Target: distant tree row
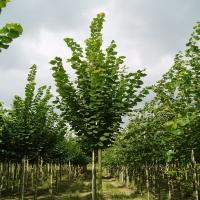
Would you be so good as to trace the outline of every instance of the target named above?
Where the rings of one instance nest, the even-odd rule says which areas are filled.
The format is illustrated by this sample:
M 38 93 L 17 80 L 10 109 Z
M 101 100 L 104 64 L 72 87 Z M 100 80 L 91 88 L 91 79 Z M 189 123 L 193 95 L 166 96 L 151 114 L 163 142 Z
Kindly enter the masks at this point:
M 25 90 L 25 97 L 15 96 L 12 105 L 11 109 L 5 109 L 1 103 L 0 108 L 0 159 L 2 162 L 7 161 L 20 162 L 23 157 L 25 157 L 30 160 L 36 160 L 41 157 L 48 162 L 50 161 L 57 162 L 68 162 L 69 160 L 77 162 L 87 162 L 86 155 L 81 151 L 81 147 L 76 138 L 72 137 L 72 134 L 67 126 L 67 124 L 60 115 L 56 111 L 55 106 L 52 101 L 52 95 L 48 86 L 41 86 L 36 91 L 35 86 L 36 67 L 34 64 L 30 69 Z
M 105 151 L 104 162 L 105 166 L 109 166 L 112 168 L 119 168 L 128 167 L 130 174 L 133 170 L 146 169 L 150 169 L 152 174 L 156 171 L 167 176 L 165 180 L 168 180 L 169 198 L 172 198 L 172 186 L 173 182 L 178 183 L 183 193 L 179 192 L 183 197 L 174 197 L 175 199 L 179 198 L 184 199 L 184 192 L 188 190 L 195 191 L 196 199 L 199 199 L 199 183 L 200 167 L 195 164 L 200 162 L 200 158 L 199 154 L 200 150 L 200 42 L 200 23 L 197 23 L 184 51 L 177 54 L 174 61 L 174 64 L 167 73 L 163 75 L 162 79 L 155 84 L 152 88 L 152 92 L 156 96 L 142 108 L 134 111 L 133 116 L 129 124 L 118 136 L 113 146 Z M 188 186 L 189 183 L 193 184 L 193 188 Z M 156 180 L 160 175 L 156 173 Z M 159 166 L 162 169 L 158 170 Z M 154 188 L 156 183 L 154 183 Z

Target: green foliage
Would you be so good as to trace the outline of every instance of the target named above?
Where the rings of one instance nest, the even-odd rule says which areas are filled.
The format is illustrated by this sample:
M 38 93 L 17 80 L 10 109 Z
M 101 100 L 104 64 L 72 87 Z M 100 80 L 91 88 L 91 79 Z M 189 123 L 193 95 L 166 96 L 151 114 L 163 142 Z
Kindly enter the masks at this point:
M 20 24 L 14 23 L 10 23 L 6 24 L 3 28 L 0 28 L 0 51 L 1 53 L 2 49 L 6 49 L 10 46 L 9 45 L 13 40 L 13 39 L 17 38 L 22 34 L 23 30 L 22 26 Z M 11 1 L 9 0 L 0 0 L 0 12 L 1 14 L 1 9 L 6 6 L 7 3 Z
M 199 22 L 194 26 L 194 30 L 186 46 L 186 50 L 178 53 L 175 57 L 174 64 L 167 73 L 162 76 L 164 77 L 152 87 L 155 97 L 142 108 L 137 110 L 133 114 L 133 118 L 125 131 L 119 135 L 112 148 L 106 152 L 111 161 L 113 156 L 108 153 L 114 149 L 118 152 L 118 155 L 123 155 L 120 165 L 145 165 L 146 162 L 151 163 L 159 163 L 163 164 L 167 162 L 172 162 L 187 163 L 191 161 L 191 150 L 195 148 L 195 152 L 200 152 L 200 126 L 199 122 L 200 118 L 200 48 L 200 24 Z M 199 154 L 195 158 L 198 162 L 200 159 Z
M 70 161 L 75 164 L 87 164 L 88 160 L 87 156 L 83 151 L 80 142 L 75 138 L 69 135 L 70 131 L 67 127 L 65 120 L 55 111 L 55 106 L 50 99 L 52 99 L 51 88 L 46 86 L 41 86 L 36 91 L 36 84 L 35 80 L 37 71 L 36 65 L 33 65 L 30 69 L 27 80 L 27 83 L 25 87 L 25 97 L 15 96 L 13 102 L 12 108 L 9 110 L 4 109 L 2 104 L 0 104 L 0 161 L 5 160 L 20 161 L 25 155 L 27 159 L 34 161 L 41 157 L 47 162 L 64 163 Z
M 17 157 L 18 155 L 23 156 L 29 154 L 27 153 L 33 149 L 32 144 L 34 136 L 33 134 L 34 132 L 34 128 L 33 119 L 34 115 L 32 103 L 33 102 L 35 85 L 36 66 L 34 65 L 30 68 L 30 72 L 28 76 L 28 82 L 25 89 L 25 97 L 24 99 L 16 95 L 13 101 L 13 105 L 12 110 L 9 111 L 9 117 L 5 124 L 4 133 L 2 136 L 3 141 L 3 145 L 2 149 Z M 37 125 L 35 124 L 36 127 L 38 127 L 38 123 Z M 17 153 L 17 156 L 14 154 Z
M 3 106 L 3 103 L 0 102 L 0 145 L 2 142 L 2 138 L 3 130 L 5 123 L 4 124 L 5 120 L 5 115 L 6 111 Z
M 85 152 L 84 152 L 82 147 L 80 143 L 77 138 L 73 136 L 73 137 L 69 135 L 65 135 L 65 137 L 61 139 L 63 140 L 58 140 L 56 146 L 52 151 L 52 155 L 51 159 L 55 162 L 69 162 L 69 161 L 73 164 L 85 165 L 86 164 L 89 162 L 89 159 Z
M 146 89 L 141 90 L 143 83 L 141 79 L 146 75 L 143 70 L 139 70 L 133 73 L 127 73 L 123 65 L 125 56 L 118 56 L 116 50 L 117 45 L 113 40 L 105 51 L 102 48 L 102 35 L 103 23 L 105 20 L 105 14 L 100 12 L 93 20 L 90 27 L 90 37 L 85 40 L 86 47 L 84 49 L 71 38 L 65 38 L 64 40 L 72 52 L 72 56 L 67 61 L 75 71 L 76 75 L 76 81 L 71 81 L 69 76 L 63 66 L 62 58 L 57 57 L 50 62 L 53 66 L 52 68 L 54 77 L 59 95 L 59 107 L 65 118 L 78 135 L 88 144 L 93 148 L 103 148 L 110 144 L 113 140 L 120 127 L 122 121 L 122 117 L 132 110 L 133 107 L 148 93 Z
M 10 44 L 13 40 L 14 39 L 18 37 L 22 34 L 23 30 L 20 24 L 12 23 L 8 24 L 7 24 L 2 28 L 0 30 L 0 51 L 2 51 L 2 49 L 7 49 L 9 46 L 9 42 Z
M 11 1 L 9 0 L 1 0 L 0 3 L 0 9 L 6 7 L 7 3 Z

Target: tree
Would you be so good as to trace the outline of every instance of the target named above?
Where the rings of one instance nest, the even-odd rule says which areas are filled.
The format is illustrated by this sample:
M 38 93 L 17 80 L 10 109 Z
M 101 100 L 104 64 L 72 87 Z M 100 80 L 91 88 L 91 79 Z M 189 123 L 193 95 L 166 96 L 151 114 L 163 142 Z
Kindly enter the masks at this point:
M 6 24 L 3 28 L 0 28 L 0 51 L 1 53 L 2 49 L 6 49 L 10 46 L 9 45 L 13 40 L 13 39 L 17 38 L 22 34 L 23 30 L 22 26 L 20 24 L 14 23 L 10 23 Z M 1 13 L 2 8 L 6 7 L 6 4 L 11 0 L 1 0 L 0 3 L 0 15 Z
M 116 134 L 120 128 L 120 124 L 122 123 L 122 117 L 132 110 L 133 107 L 148 93 L 146 89 L 140 90 L 144 82 L 140 79 L 146 75 L 143 70 L 139 70 L 133 73 L 127 73 L 123 65 L 125 57 L 117 55 L 115 41 L 112 41 L 105 51 L 102 48 L 103 41 L 102 36 L 103 23 L 105 18 L 105 14 L 100 12 L 93 20 L 90 27 L 90 37 L 85 42 L 86 46 L 84 51 L 82 47 L 71 38 L 65 38 L 64 40 L 72 52 L 72 56 L 67 61 L 75 71 L 77 76 L 74 82 L 70 80 L 69 76 L 63 66 L 62 58 L 57 57 L 50 62 L 53 66 L 52 69 L 57 88 L 57 92 L 59 93 L 60 108 L 64 116 L 78 136 L 85 142 L 85 145 L 89 145 L 92 150 L 94 159 L 96 150 L 100 148 L 100 156 L 101 154 L 101 149 L 106 147 L 113 142 Z M 93 199 L 95 199 L 95 191 L 93 191 Z M 95 179 L 92 186 L 95 187 Z
M 39 180 L 39 175 L 43 168 L 44 164 L 51 168 L 51 172 L 53 163 L 60 167 L 60 181 L 61 179 L 61 165 L 63 165 L 70 161 L 72 164 L 85 166 L 88 162 L 88 158 L 82 149 L 82 148 L 78 138 L 69 137 L 70 133 L 64 120 L 59 113 L 55 111 L 55 106 L 51 100 L 52 99 L 52 95 L 50 91 L 50 87 L 44 86 L 40 86 L 36 91 L 36 78 L 37 68 L 34 64 L 30 69 L 27 80 L 27 83 L 25 87 L 25 93 L 24 97 L 16 96 L 14 97 L 11 109 L 5 109 L 0 102 L 0 164 L 4 166 L 0 170 L 0 197 L 2 191 L 5 189 L 2 180 L 6 176 L 9 183 L 10 180 L 14 184 L 15 184 L 11 177 L 6 175 L 7 171 L 7 166 L 11 168 L 17 165 L 22 169 L 19 172 L 20 190 L 20 199 L 24 199 L 25 186 L 28 184 L 26 177 L 29 172 L 29 163 L 32 163 L 34 167 L 34 172 L 35 176 L 32 176 L 32 180 L 34 180 L 34 184 L 31 184 L 34 189 L 34 199 L 37 199 L 37 191 Z M 51 183 L 51 196 L 52 194 L 52 181 Z M 54 174 L 50 174 L 51 179 Z M 44 175 L 42 172 L 42 176 L 44 179 Z
M 50 100 L 52 96 L 50 92 L 50 88 L 41 85 L 35 95 L 35 88 L 36 84 L 35 80 L 37 69 L 36 65 L 33 65 L 30 69 L 30 71 L 28 75 L 27 82 L 25 89 L 25 97 L 15 96 L 13 103 L 12 109 L 8 112 L 4 114 L 4 123 L 1 136 L 0 134 L 0 142 L 1 152 L 3 155 L 4 159 L 20 162 L 20 159 L 23 167 L 22 175 L 21 180 L 21 199 L 24 199 L 24 186 L 25 168 L 25 164 L 27 160 L 34 160 L 38 161 L 41 157 L 47 154 L 47 150 L 50 145 L 52 149 L 55 147 L 57 135 L 53 130 L 55 126 L 56 118 L 53 109 L 52 105 L 50 105 Z M 37 186 L 35 191 L 37 195 Z
M 117 138 L 111 148 L 104 153 L 110 158 L 104 159 L 104 164 L 108 166 L 126 166 L 131 167 L 131 171 L 137 171 L 137 168 L 151 169 L 153 173 L 157 171 L 158 179 L 160 179 L 160 174 L 166 175 L 166 183 L 168 184 L 169 194 L 171 197 L 173 180 L 179 183 L 179 188 L 181 191 L 181 178 L 186 186 L 187 182 L 187 178 L 185 181 L 181 173 L 185 173 L 187 176 L 187 171 L 189 171 L 189 165 L 192 169 L 192 179 L 189 181 L 193 182 L 194 186 L 191 190 L 195 189 L 196 199 L 199 199 L 198 195 L 197 167 L 196 162 L 199 162 L 200 158 L 198 153 L 200 150 L 200 142 L 199 137 L 200 126 L 199 122 L 200 118 L 200 64 L 199 66 L 200 60 L 200 23 L 198 22 L 194 27 L 194 29 L 189 41 L 186 45 L 186 50 L 178 53 L 175 57 L 173 66 L 165 73 L 160 81 L 159 81 L 152 87 L 155 97 L 143 107 L 132 113 L 133 117 L 128 126 Z M 164 173 L 158 170 L 161 166 L 165 169 Z M 146 181 L 150 177 L 147 172 Z M 155 183 L 155 177 L 152 181 Z M 113 156 L 112 152 L 116 152 Z

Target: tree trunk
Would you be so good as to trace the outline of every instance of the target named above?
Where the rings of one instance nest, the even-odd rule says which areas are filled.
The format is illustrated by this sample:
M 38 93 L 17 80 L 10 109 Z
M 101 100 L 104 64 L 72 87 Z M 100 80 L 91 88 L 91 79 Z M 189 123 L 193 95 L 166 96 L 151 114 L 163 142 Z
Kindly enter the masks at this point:
M 170 171 L 169 166 L 170 165 L 166 164 L 167 172 L 168 186 L 168 200 L 171 200 L 172 198 L 172 186 L 171 182 L 172 180 L 170 175 L 169 174 L 169 169 Z
M 38 180 L 39 172 L 39 158 L 38 156 L 36 163 L 35 176 L 35 187 L 34 196 L 34 200 L 37 200 L 38 184 Z
M 22 166 L 21 171 L 22 169 L 21 173 L 22 171 L 21 176 L 21 190 L 20 199 L 23 200 L 24 200 L 24 192 L 25 180 L 26 166 L 26 157 L 24 156 L 22 160 Z
M 197 171 L 196 164 L 194 153 L 194 151 L 192 148 L 191 154 L 191 158 L 193 170 L 193 180 L 195 188 L 195 194 L 196 200 L 198 200 L 199 199 L 198 188 Z
M 14 177 L 15 165 L 13 164 L 11 164 L 11 168 L 12 174 L 11 172 L 12 179 L 12 183 L 11 185 L 12 195 L 14 192 L 15 181 Z
M 7 163 L 3 162 L 2 167 L 2 173 L 0 183 L 0 197 L 1 199 L 1 194 L 3 190 L 4 184 L 4 180 L 6 175 L 5 174 L 6 168 L 6 164 Z
M 98 192 L 100 198 L 102 194 L 102 149 L 98 149 Z
M 41 156 L 40 158 L 39 164 L 40 162 L 39 167 L 40 177 L 40 181 L 41 179 L 43 182 L 44 177 L 43 166 L 43 160 Z
M 95 150 L 92 150 L 92 200 L 96 200 L 96 171 L 95 156 Z
M 69 182 L 71 179 L 71 161 L 69 160 L 68 164 L 69 176 Z
M 51 161 L 50 166 L 50 185 L 49 189 L 50 195 L 50 199 L 53 199 L 53 165 Z
M 126 187 L 128 188 L 130 184 L 129 170 L 129 169 L 126 165 L 125 171 L 126 169 Z
M 147 199 L 150 200 L 150 196 L 149 185 L 149 172 L 147 164 L 146 164 L 145 168 L 146 174 L 146 181 L 147 195 Z
M 25 176 L 26 174 L 25 179 L 25 188 L 28 188 L 29 176 L 29 171 L 30 173 L 29 168 L 29 161 L 30 160 L 26 159 L 26 172 Z M 26 192 L 26 191 L 25 190 L 25 192 Z
M 59 187 L 61 187 L 62 181 L 62 165 L 60 161 L 59 166 Z
M 56 169 L 56 192 L 60 191 L 59 190 L 59 165 L 57 164 L 55 165 Z

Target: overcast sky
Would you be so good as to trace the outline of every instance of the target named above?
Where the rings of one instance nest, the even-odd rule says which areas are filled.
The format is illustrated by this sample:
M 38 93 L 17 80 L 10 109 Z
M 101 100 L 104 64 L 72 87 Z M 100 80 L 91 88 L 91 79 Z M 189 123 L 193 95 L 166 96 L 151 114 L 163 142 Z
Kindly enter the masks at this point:
M 166 72 L 173 63 L 174 56 L 179 50 L 183 50 L 186 43 L 192 31 L 193 25 L 200 20 L 200 0 L 56 0 L 12 0 L 2 12 L 0 19 L 0 25 L 10 22 L 20 22 L 24 29 L 23 35 L 12 43 L 8 50 L 3 50 L 0 54 L 0 101 L 4 102 L 6 106 L 10 106 L 13 96 L 16 94 L 23 96 L 26 79 L 29 68 L 32 64 L 38 65 L 37 83 L 40 84 L 54 85 L 51 75 L 49 61 L 56 56 L 60 56 L 66 58 L 70 56 L 70 51 L 66 46 L 63 39 L 68 36 L 72 37 L 81 44 L 88 37 L 89 31 L 89 26 L 92 19 L 98 12 L 106 12 L 106 21 L 104 27 L 104 41 L 106 46 L 113 38 L 118 45 L 118 53 L 127 57 L 126 63 L 129 70 L 141 69 L 146 68 L 148 76 L 145 80 L 146 84 L 152 84 L 159 80 L 162 74 Z M 66 66 L 70 73 L 72 73 L 68 66 Z

